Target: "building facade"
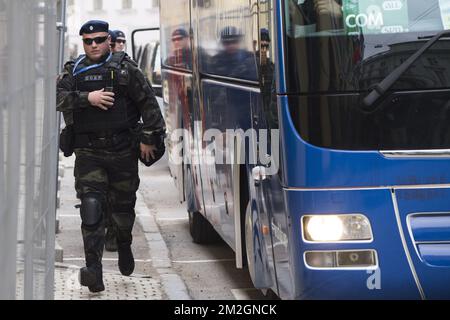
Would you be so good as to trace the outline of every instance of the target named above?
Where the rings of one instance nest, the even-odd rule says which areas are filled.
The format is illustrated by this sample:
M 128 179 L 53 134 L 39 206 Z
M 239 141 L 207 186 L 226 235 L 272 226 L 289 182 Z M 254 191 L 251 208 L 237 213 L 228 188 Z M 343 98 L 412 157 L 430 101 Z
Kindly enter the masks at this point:
M 131 56 L 131 34 L 133 30 L 142 28 L 159 27 L 159 0 L 69 0 L 67 9 L 68 21 L 67 26 L 68 44 L 69 56 L 73 58 L 83 53 L 83 48 L 79 34 L 79 30 L 82 24 L 89 20 L 103 20 L 108 21 L 112 30 L 122 30 L 126 35 L 128 42 L 127 47 L 127 51 Z

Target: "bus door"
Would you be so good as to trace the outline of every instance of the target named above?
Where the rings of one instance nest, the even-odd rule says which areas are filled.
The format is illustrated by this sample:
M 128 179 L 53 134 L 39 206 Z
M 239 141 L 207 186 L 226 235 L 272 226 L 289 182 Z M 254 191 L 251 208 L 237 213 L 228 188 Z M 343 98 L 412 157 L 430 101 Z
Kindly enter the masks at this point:
M 235 156 L 234 143 L 235 134 L 248 134 L 251 127 L 251 106 L 257 102 L 257 93 L 255 89 L 226 83 L 222 83 L 212 80 L 205 80 L 203 84 L 205 103 L 205 112 L 204 117 L 207 130 L 205 138 L 208 142 L 204 149 L 205 162 L 202 168 L 202 177 L 206 212 L 208 217 L 229 244 L 234 248 L 235 236 L 235 216 L 233 192 L 237 182 L 233 177 L 233 165 L 232 160 Z
M 259 229 L 254 231 L 259 234 L 259 248 L 262 252 L 263 274 L 255 275 L 253 279 L 255 286 L 270 287 L 278 294 L 274 257 L 274 253 L 276 247 L 280 248 L 287 245 L 287 238 L 277 226 L 273 222 L 275 215 L 275 208 L 282 198 L 281 189 L 279 183 L 278 174 L 277 170 L 272 162 L 272 143 L 270 135 L 271 131 L 267 125 L 265 115 L 262 109 L 263 103 L 262 92 L 258 99 L 258 103 L 254 105 L 252 112 L 252 127 L 255 135 L 253 152 L 256 157 L 255 163 L 250 163 L 249 168 L 251 173 L 250 186 L 250 194 L 251 196 L 250 209 L 257 213 L 252 216 L 257 218 L 257 222 L 253 221 L 254 226 Z M 256 256 L 258 250 L 257 245 L 254 245 Z
M 275 81 L 275 66 L 274 62 L 275 52 L 274 40 L 276 37 L 274 33 L 273 10 L 272 1 L 264 2 L 260 1 L 258 5 L 259 24 L 257 36 L 254 40 L 256 47 L 256 58 L 258 70 L 259 89 L 258 102 L 252 105 L 252 128 L 256 137 L 254 142 L 256 162 L 250 162 L 251 181 L 250 186 L 252 205 L 257 213 L 258 225 L 261 232 L 261 243 L 264 255 L 263 263 L 264 275 L 253 279 L 255 286 L 263 286 L 271 288 L 281 297 L 288 297 L 292 283 L 289 270 L 287 224 L 281 183 L 280 152 L 277 101 Z
M 201 179 L 205 210 L 207 218 L 230 246 L 235 249 L 236 230 L 235 226 L 236 220 L 233 194 L 234 186 L 232 163 L 234 154 L 233 133 L 238 130 L 245 132 L 251 128 L 251 104 L 255 102 L 257 78 L 252 40 L 254 23 L 250 12 L 255 6 L 239 1 L 225 1 L 221 0 L 212 2 L 207 6 L 199 5 L 192 9 L 192 20 L 198 59 L 199 77 L 199 87 L 201 103 L 194 103 L 194 107 L 198 109 L 198 119 L 201 124 L 201 155 L 202 159 L 201 172 Z M 252 5 L 257 1 L 251 0 Z

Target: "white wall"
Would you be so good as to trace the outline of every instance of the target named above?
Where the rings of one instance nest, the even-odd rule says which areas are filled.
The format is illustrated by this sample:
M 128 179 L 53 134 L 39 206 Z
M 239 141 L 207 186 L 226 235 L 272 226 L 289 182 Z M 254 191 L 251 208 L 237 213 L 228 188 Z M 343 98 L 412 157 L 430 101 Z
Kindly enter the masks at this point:
M 126 35 L 128 44 L 127 51 L 131 55 L 131 32 L 136 29 L 154 27 L 159 27 L 159 10 L 158 5 L 159 1 L 151 0 L 132 0 L 132 9 L 122 9 L 123 0 L 103 0 L 103 6 L 102 10 L 93 10 L 94 6 L 93 4 L 95 0 L 74 0 L 68 2 L 68 7 L 67 11 L 68 19 L 68 31 L 67 29 L 69 48 L 69 54 L 73 55 L 75 47 L 78 50 L 77 55 L 82 54 L 83 50 L 81 39 L 79 35 L 79 30 L 82 24 L 89 20 L 102 20 L 107 21 L 110 25 L 110 29 L 115 30 L 122 30 Z

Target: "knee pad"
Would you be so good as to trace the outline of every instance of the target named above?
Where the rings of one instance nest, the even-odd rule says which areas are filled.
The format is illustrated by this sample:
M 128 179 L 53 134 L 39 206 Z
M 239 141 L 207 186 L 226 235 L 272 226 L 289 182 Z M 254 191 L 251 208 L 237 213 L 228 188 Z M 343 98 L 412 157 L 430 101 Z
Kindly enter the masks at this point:
M 94 228 L 98 226 L 102 220 L 103 216 L 103 207 L 101 197 L 97 195 L 91 193 L 86 195 L 82 198 L 81 207 L 81 216 L 82 224 L 86 227 L 90 228 Z

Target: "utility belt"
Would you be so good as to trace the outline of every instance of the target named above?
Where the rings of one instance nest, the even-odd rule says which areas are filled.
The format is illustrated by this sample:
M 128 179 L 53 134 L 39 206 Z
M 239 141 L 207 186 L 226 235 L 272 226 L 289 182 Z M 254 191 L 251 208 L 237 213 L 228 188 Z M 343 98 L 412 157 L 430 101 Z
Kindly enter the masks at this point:
M 94 133 L 79 134 L 75 134 L 75 140 L 74 147 L 77 148 L 108 149 L 116 150 L 125 148 L 131 146 L 133 136 L 131 134 L 129 128 L 121 131 L 117 132 L 106 131 Z

